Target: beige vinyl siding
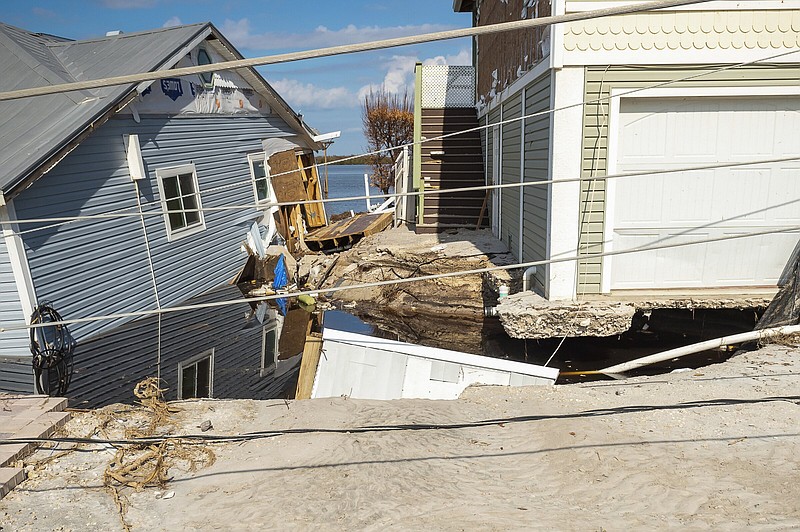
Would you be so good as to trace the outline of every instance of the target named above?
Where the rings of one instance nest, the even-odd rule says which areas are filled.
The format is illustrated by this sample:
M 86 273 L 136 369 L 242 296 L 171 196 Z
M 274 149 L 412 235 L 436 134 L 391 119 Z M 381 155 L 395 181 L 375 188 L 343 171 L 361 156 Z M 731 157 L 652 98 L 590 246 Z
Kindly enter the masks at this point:
M 547 214 L 549 186 L 537 185 L 522 188 L 523 206 L 523 247 L 521 261 L 526 262 L 546 259 L 547 239 Z M 549 160 L 550 114 L 547 113 L 524 120 L 524 182 L 548 180 L 549 176 Z M 549 110 L 551 103 L 550 93 L 552 74 L 549 71 L 528 85 L 525 90 L 525 116 Z M 545 268 L 539 267 L 536 274 L 537 288 L 543 290 L 545 285 L 546 273 Z
M 652 86 L 661 83 L 699 74 L 705 70 L 710 72 L 717 67 L 699 65 L 678 67 L 660 66 L 624 67 L 586 67 L 583 130 L 582 178 L 606 176 L 608 135 L 607 118 L 609 104 L 607 100 L 598 102 L 598 98 L 607 98 L 613 88 L 629 89 Z M 687 81 L 672 83 L 669 87 L 728 87 L 797 85 L 800 78 L 800 65 L 753 65 L 710 74 Z M 603 239 L 605 204 L 605 182 L 601 179 L 592 179 L 582 183 L 581 190 L 580 229 L 580 255 L 603 252 Z M 578 264 L 578 295 L 596 294 L 601 292 L 601 258 L 581 259 Z
M 502 184 L 520 183 L 521 123 L 517 120 L 502 126 Z M 520 258 L 519 239 L 520 191 L 519 187 L 510 187 L 503 190 L 501 212 L 501 238 L 509 247 L 511 252 L 515 257 Z M 503 121 L 521 117 L 521 93 L 517 93 L 503 103 Z

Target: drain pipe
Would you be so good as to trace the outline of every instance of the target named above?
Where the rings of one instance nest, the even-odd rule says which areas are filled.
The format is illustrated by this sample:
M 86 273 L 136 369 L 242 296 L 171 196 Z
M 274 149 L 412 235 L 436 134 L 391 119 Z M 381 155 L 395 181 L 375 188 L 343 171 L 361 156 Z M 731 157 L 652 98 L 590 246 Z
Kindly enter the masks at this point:
M 533 286 L 532 280 L 533 274 L 534 276 L 538 268 L 535 266 L 531 266 L 523 272 L 522 285 L 522 291 L 525 292 L 531 290 Z
M 537 266 L 531 266 L 524 271 L 522 278 L 522 292 L 526 292 L 532 289 L 533 285 L 532 279 L 537 270 Z M 484 315 L 487 317 L 493 317 L 498 315 L 496 307 L 484 307 Z M 505 285 L 501 285 L 499 289 L 499 295 L 498 300 L 502 299 L 508 295 L 508 287 Z
M 792 325 L 752 331 L 705 341 L 651 355 L 627 362 L 605 368 L 595 372 L 581 372 L 595 374 L 620 374 L 652 364 L 662 362 L 687 355 L 696 353 L 720 347 L 726 345 L 736 344 L 781 335 L 788 335 L 800 333 L 800 325 Z

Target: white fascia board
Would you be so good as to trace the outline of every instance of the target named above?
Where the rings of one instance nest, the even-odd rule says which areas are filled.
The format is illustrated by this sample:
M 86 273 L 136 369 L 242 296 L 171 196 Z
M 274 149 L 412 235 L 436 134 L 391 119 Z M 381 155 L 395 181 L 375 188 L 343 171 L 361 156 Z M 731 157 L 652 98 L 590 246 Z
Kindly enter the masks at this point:
M 323 342 L 327 341 L 386 351 L 424 359 L 455 363 L 473 367 L 490 369 L 555 380 L 559 373 L 558 369 L 502 359 L 483 356 L 407 343 L 326 328 L 323 332 Z
M 564 64 L 564 34 L 565 24 L 554 24 L 550 26 L 551 51 L 549 59 L 551 68 L 561 68 Z M 553 15 L 556 16 L 564 15 L 566 12 L 566 0 L 554 0 L 552 5 Z
M 777 64 L 781 63 L 792 64 L 800 62 L 800 49 L 738 49 L 673 50 L 669 49 L 661 50 L 607 50 L 565 51 L 563 59 L 564 66 L 618 65 L 666 65 L 717 64 L 736 64 L 752 62 L 762 62 L 766 64 Z
M 548 214 L 549 230 L 549 244 L 548 259 L 558 259 L 575 256 L 578 251 L 580 228 L 580 182 L 559 183 L 558 180 L 573 180 L 581 175 L 583 132 L 583 106 L 574 104 L 583 103 L 585 69 L 576 67 L 566 68 L 554 71 L 552 108 L 559 109 L 571 106 L 556 113 L 552 122 L 551 141 L 552 181 Z M 577 261 L 550 263 L 548 271 L 546 297 L 550 300 L 574 299 L 577 291 Z
M 742 97 L 765 96 L 793 96 L 800 95 L 800 84 L 781 86 L 746 86 L 724 87 L 666 87 L 647 89 L 631 93 L 631 89 L 623 88 L 616 88 L 611 90 L 611 102 L 623 98 L 669 98 L 674 97 L 678 98 L 689 97 Z
M 32 276 L 22 240 L 19 235 L 14 234 L 19 228 L 15 225 L 2 224 L 2 231 L 10 261 L 12 270 L 21 304 L 25 322 L 28 323 L 36 305 L 37 300 Z M 13 201 L 9 201 L 7 205 L 0 206 L 0 221 L 11 221 L 16 220 L 16 214 L 14 208 Z
M 549 58 L 548 56 L 535 65 L 534 68 L 528 71 L 522 76 L 513 82 L 496 96 L 491 102 L 482 109 L 478 115 L 479 119 L 487 115 L 493 110 L 504 103 L 507 99 L 515 95 L 546 72 L 551 69 Z
M 748 11 L 757 10 L 786 10 L 800 7 L 800 0 L 742 0 L 738 1 L 720 0 L 683 6 L 658 9 L 657 11 L 707 11 L 744 10 Z M 566 2 L 566 12 L 570 13 L 590 11 L 601 9 L 615 8 L 643 3 L 637 0 L 633 1 L 582 2 L 578 1 L 572 1 Z

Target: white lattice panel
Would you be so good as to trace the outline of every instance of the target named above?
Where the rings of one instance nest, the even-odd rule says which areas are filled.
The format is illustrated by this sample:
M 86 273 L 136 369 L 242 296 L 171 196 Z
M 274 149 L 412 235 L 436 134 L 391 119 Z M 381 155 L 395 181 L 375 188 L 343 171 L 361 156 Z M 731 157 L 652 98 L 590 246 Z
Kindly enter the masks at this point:
M 475 69 L 471 66 L 426 65 L 422 67 L 421 86 L 421 108 L 471 107 L 475 106 Z

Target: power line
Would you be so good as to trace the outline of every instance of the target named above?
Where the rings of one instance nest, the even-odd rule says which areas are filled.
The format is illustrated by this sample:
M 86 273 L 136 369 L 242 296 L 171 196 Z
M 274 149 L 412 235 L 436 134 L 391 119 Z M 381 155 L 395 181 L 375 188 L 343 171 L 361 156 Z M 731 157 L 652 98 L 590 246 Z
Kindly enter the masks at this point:
M 606 101 L 631 95 L 640 92 L 663 87 L 735 69 L 762 63 L 792 55 L 800 52 L 800 50 L 791 50 L 757 59 L 701 71 L 701 72 L 683 77 L 629 90 L 615 94 L 575 103 L 556 108 L 540 111 L 479 126 L 416 141 L 350 156 L 339 159 L 335 162 L 317 163 L 311 166 L 318 169 L 333 164 L 338 164 L 367 156 L 378 155 L 407 148 L 413 148 L 427 142 L 433 142 L 465 134 L 542 116 Z M 251 180 L 230 183 L 202 191 L 203 192 L 214 192 L 224 190 L 245 184 L 249 184 Z M 290 170 L 269 176 L 276 177 L 295 172 Z M 159 203 L 154 200 L 146 204 L 152 204 Z
M 307 295 L 314 296 L 348 290 L 379 287 L 468 275 L 510 270 L 566 262 L 666 249 L 775 234 L 791 233 L 800 231 L 800 226 L 789 226 L 784 228 L 737 234 L 685 242 L 647 246 L 641 246 L 620 250 L 575 256 L 489 267 L 398 279 L 293 292 L 191 305 L 186 305 L 141 311 L 103 315 L 50 322 L 43 324 L 25 324 L 0 327 L 0 333 L 50 326 L 63 325 L 128 318 L 138 318 L 161 314 L 190 311 L 239 304 L 257 303 L 274 299 Z
M 119 76 L 10 91 L 0 93 L 0 101 L 119 85 L 135 84 L 164 78 L 194 75 L 222 70 L 245 68 L 339 55 L 467 37 L 471 37 L 516 30 L 529 29 L 561 23 L 656 10 L 705 3 L 711 0 L 656 0 L 656 1 L 568 14 L 509 22 L 389 39 L 253 58 L 229 61 L 211 64 Z
M 551 184 L 596 181 L 653 175 L 659 175 L 716 169 L 758 165 L 794 161 L 800 161 L 800 155 L 785 157 L 711 164 L 661 170 L 653 170 L 564 179 L 540 180 L 481 186 L 409 192 L 353 196 L 312 200 L 306 200 L 287 202 L 271 202 L 213 207 L 205 207 L 191 210 L 206 212 L 219 212 L 231 210 L 258 209 L 266 209 L 283 206 L 329 203 L 381 198 L 382 199 L 446 194 L 532 186 L 542 186 Z M 0 220 L 0 225 L 11 225 L 56 222 L 67 222 L 125 218 L 139 218 L 143 216 L 162 216 L 168 214 L 186 212 L 182 210 L 168 210 L 147 211 L 128 213 L 103 213 L 91 215 L 64 217 L 52 217 L 10 220 Z M 48 226 L 21 231 L 12 234 L 19 235 L 42 230 L 60 225 L 55 224 Z
M 460 135 L 558 112 L 627 96 L 638 92 L 659 88 L 725 71 L 768 61 L 800 52 L 800 50 L 792 50 L 754 60 L 703 71 L 695 74 L 594 99 L 491 123 L 414 142 L 347 157 L 336 161 L 336 164 L 361 157 L 380 154 Z M 96 219 L 124 217 L 139 217 L 138 213 L 125 213 L 137 207 L 129 207 L 92 215 L 69 217 L 52 217 L 30 220 L 0 221 L 0 226 L 24 223 L 46 223 L 50 221 L 60 221 L 51 225 L 15 232 L 14 236 L 53 228 L 75 222 Z M 555 180 L 517 183 L 479 187 L 468 187 L 443 191 L 422 191 L 404 194 L 409 196 L 470 191 L 554 183 L 568 183 L 576 180 Z M 366 195 L 344 198 L 330 198 L 326 200 L 310 200 L 295 202 L 261 204 L 235 208 L 261 208 L 275 206 L 358 200 L 368 199 Z M 198 191 L 200 195 L 221 191 L 251 183 L 252 178 L 245 181 L 240 181 Z M 293 169 L 268 176 L 272 178 L 293 173 Z M 335 163 L 315 163 L 312 167 L 321 168 Z M 159 205 L 160 201 L 142 202 L 142 206 Z M 183 212 L 162 210 L 157 213 L 147 212 L 151 214 L 163 215 L 172 212 Z M 389 198 L 391 194 L 369 196 L 373 198 Z M 600 179 L 604 176 L 578 179 L 581 180 Z M 715 167 L 709 166 L 701 169 L 709 169 Z M 783 159 L 771 162 L 783 162 Z M 216 208 L 222 210 L 227 208 Z

